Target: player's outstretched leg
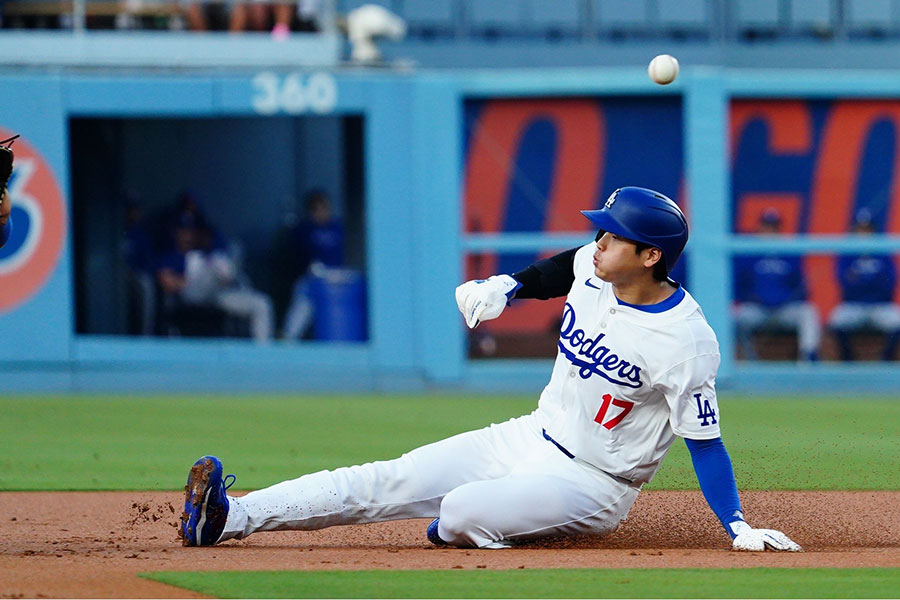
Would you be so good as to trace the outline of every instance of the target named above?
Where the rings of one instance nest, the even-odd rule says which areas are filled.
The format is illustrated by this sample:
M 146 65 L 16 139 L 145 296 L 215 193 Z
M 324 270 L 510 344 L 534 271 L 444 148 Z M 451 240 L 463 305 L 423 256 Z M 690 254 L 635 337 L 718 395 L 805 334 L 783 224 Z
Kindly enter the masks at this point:
M 234 475 L 228 475 L 224 480 L 222 462 L 216 456 L 204 456 L 196 461 L 190 470 L 185 489 L 185 505 L 179 532 L 183 546 L 197 546 L 212 545 L 219 541 L 224 529 L 229 509 L 229 503 L 225 491 L 234 483 Z

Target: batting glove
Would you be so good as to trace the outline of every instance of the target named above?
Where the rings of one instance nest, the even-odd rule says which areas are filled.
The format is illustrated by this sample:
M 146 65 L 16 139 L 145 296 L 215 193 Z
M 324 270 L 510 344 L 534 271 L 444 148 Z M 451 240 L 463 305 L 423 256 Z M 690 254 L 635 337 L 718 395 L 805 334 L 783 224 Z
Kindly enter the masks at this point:
M 523 285 L 508 275 L 496 275 L 484 280 L 477 280 L 469 281 L 457 287 L 455 295 L 458 307 L 464 317 L 469 328 L 474 329 L 480 322 L 496 318 L 500 315 L 515 293 Z
M 779 551 L 802 552 L 802 547 L 793 541 L 782 532 L 770 529 L 755 529 L 751 527 L 744 521 L 737 521 L 729 524 L 736 536 L 733 541 L 733 550 L 744 551 L 761 551 L 768 550 Z

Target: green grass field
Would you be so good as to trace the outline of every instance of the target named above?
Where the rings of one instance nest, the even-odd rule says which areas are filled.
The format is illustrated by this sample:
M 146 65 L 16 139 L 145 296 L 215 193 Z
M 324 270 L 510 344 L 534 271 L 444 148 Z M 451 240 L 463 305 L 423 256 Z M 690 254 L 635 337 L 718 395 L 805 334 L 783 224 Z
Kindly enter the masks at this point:
M 357 571 L 221 572 L 210 578 L 210 573 L 170 572 L 144 574 L 148 578 L 222 598 L 514 598 L 895 598 L 900 590 L 900 569 L 788 569 L 755 568 L 749 569 L 586 569 L 467 571 Z
M 393 396 L 333 395 L 301 396 L 35 396 L 0 399 L 0 441 L 0 490 L 181 490 L 189 465 L 202 454 L 217 454 L 238 477 L 236 489 L 254 489 L 321 469 L 393 457 L 425 443 L 532 411 L 537 398 L 433 394 Z M 341 572 L 148 573 L 146 577 L 222 597 L 720 597 L 815 597 L 896 598 L 900 589 L 900 569 L 605 570 Z M 806 397 L 766 398 L 727 396 L 720 399 L 723 436 L 733 460 L 740 489 L 900 490 L 900 403 L 891 398 L 864 397 L 851 400 Z M 657 477 L 647 489 L 698 489 L 685 445 L 677 440 Z
M 4 449 L 0 457 L 0 490 L 180 490 L 190 463 L 203 454 L 219 454 L 228 471 L 237 474 L 237 489 L 253 489 L 321 469 L 395 457 L 408 450 L 450 435 L 531 411 L 537 398 L 439 395 L 368 396 L 255 396 L 96 396 L 24 397 L 0 399 L 0 435 Z M 741 489 L 900 489 L 900 403 L 891 398 L 755 398 L 730 396 L 720 399 L 723 434 Z M 685 445 L 677 440 L 657 477 L 647 489 L 698 489 Z

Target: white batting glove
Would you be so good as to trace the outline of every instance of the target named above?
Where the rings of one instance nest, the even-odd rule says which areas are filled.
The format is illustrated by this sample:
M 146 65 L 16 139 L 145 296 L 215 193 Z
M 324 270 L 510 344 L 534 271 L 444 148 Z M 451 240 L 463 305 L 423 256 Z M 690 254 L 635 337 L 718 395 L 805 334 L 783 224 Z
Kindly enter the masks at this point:
M 793 541 L 782 532 L 770 529 L 755 529 L 751 527 L 744 521 L 737 521 L 729 524 L 736 536 L 733 541 L 733 550 L 742 551 L 761 551 L 768 550 L 779 551 L 802 552 L 802 547 Z
M 458 307 L 464 317 L 469 328 L 474 329 L 480 322 L 496 318 L 500 315 L 515 292 L 522 285 L 509 275 L 496 275 L 484 280 L 475 280 L 469 281 L 457 287 L 455 294 Z

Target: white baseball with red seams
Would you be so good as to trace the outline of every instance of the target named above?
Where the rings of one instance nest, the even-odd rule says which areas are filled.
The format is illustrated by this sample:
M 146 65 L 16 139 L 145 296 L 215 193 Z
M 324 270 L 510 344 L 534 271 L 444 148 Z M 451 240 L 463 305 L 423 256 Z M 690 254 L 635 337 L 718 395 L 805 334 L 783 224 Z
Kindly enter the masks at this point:
M 317 529 L 333 525 L 440 516 L 438 534 L 447 543 L 485 548 L 508 548 L 514 541 L 551 535 L 611 533 L 627 515 L 643 483 L 650 481 L 677 434 L 699 440 L 719 437 L 718 410 L 713 382 L 719 362 L 718 345 L 695 300 L 685 292 L 674 297 L 657 313 L 619 304 L 610 284 L 595 277 L 592 256 L 596 246 L 592 242 L 577 250 L 574 261 L 575 280 L 568 295 L 553 373 L 533 413 L 423 446 L 395 459 L 310 474 L 232 499 L 221 541 L 274 529 Z
M 657 84 L 664 85 L 671 83 L 676 79 L 679 73 L 679 64 L 676 58 L 668 54 L 662 54 L 653 58 L 649 64 L 648 69 L 648 73 L 651 79 Z

